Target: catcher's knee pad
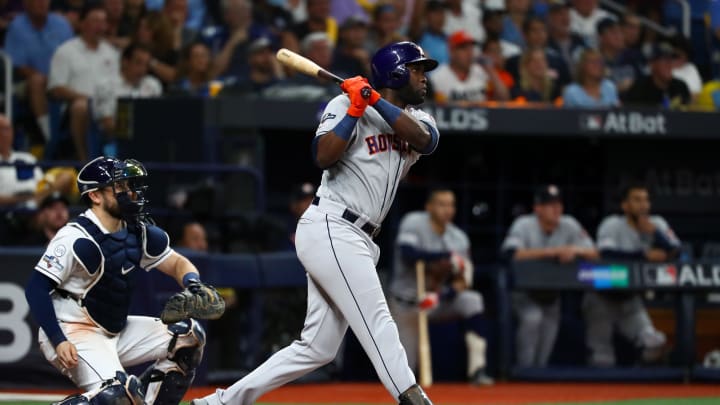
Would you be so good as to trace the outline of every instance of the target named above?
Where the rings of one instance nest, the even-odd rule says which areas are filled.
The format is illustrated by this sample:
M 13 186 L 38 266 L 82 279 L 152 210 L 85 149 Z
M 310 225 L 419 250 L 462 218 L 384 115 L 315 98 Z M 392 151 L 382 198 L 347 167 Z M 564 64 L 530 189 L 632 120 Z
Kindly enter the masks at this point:
M 147 402 L 156 405 L 178 405 L 191 385 L 195 375 L 194 370 L 189 372 L 184 373 L 177 370 L 173 370 L 164 372 L 151 367 L 143 373 L 142 379 L 148 391 Z
M 409 388 L 399 396 L 399 405 L 433 405 L 430 400 L 419 385 L 415 384 Z
M 103 383 L 101 387 L 84 394 L 71 396 L 59 402 L 54 405 L 143 405 L 145 396 L 141 381 L 136 377 L 132 375 L 128 375 L 122 371 L 117 371 L 116 377 Z
M 168 351 L 168 359 L 176 363 L 183 372 L 188 372 L 193 370 L 199 364 L 202 359 L 206 338 L 205 332 L 201 325 L 195 320 L 191 319 L 168 325 L 168 330 L 173 336 L 169 344 Z

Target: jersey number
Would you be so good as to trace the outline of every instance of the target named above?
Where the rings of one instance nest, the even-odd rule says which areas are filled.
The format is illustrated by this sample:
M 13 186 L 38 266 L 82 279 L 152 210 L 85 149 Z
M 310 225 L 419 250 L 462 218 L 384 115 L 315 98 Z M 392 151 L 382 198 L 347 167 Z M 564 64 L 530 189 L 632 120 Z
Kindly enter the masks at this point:
M 29 308 L 25 298 L 23 289 L 16 285 L 11 283 L 0 283 L 0 294 L 1 300 L 10 302 L 10 309 L 4 312 L 0 312 L 0 330 L 7 331 L 13 336 L 9 343 L 0 342 L 0 363 L 12 363 L 20 360 L 26 356 L 30 350 L 31 346 L 31 328 L 25 321 Z

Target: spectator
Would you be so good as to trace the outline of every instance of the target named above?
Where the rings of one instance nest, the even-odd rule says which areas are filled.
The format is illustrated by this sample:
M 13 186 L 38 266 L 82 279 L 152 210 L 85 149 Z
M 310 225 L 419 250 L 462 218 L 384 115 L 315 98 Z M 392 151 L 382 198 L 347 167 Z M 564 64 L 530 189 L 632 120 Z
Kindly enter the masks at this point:
M 246 74 L 248 69 L 248 47 L 253 40 L 262 36 L 266 31 L 263 27 L 253 22 L 252 15 L 252 3 L 248 0 L 227 0 L 222 3 L 224 12 L 223 16 L 224 24 L 209 45 L 215 56 L 213 62 L 216 76 L 223 76 L 240 77 Z
M 196 42 L 184 49 L 179 66 L 179 81 L 175 86 L 175 90 L 179 90 L 190 95 L 202 97 L 209 97 L 211 94 L 210 85 L 213 70 L 211 64 L 210 52 L 208 47 L 204 44 L 200 42 Z
M 482 58 L 487 62 L 485 65 L 486 69 L 492 69 L 504 85 L 508 92 L 507 95 L 509 100 L 509 89 L 513 88 L 515 84 L 513 76 L 505 68 L 505 61 L 501 45 L 501 40 L 497 38 L 488 37 L 482 47 L 483 53 Z M 499 101 L 500 97 L 496 93 L 494 84 L 490 81 L 487 91 L 487 96 L 488 100 Z
M 207 233 L 203 225 L 198 222 L 192 221 L 183 225 L 182 232 L 182 236 L 179 242 L 179 246 L 197 252 L 207 253 L 209 249 L 208 246 Z
M 139 20 L 138 27 L 134 38 L 134 42 L 147 47 L 151 50 L 152 57 L 149 63 L 149 69 L 151 74 L 159 79 L 165 86 L 169 85 L 175 81 L 177 76 L 177 66 L 179 62 L 180 52 L 173 40 L 173 34 L 172 27 L 169 20 L 162 14 L 156 11 L 149 12 Z
M 672 63 L 673 51 L 671 46 L 666 43 L 660 43 L 655 45 L 649 59 L 650 65 L 650 75 L 639 78 L 627 92 L 622 99 L 625 104 L 630 105 L 649 106 L 667 108 L 676 108 L 683 105 L 687 105 L 690 101 L 690 94 L 688 88 L 683 81 L 672 77 Z
M 66 19 L 76 33 L 80 30 L 80 16 L 87 0 L 51 0 L 51 10 L 59 13 Z
M 57 233 L 69 220 L 69 201 L 65 196 L 58 192 L 54 192 L 41 200 L 40 204 L 29 233 L 19 240 L 14 241 L 19 245 L 28 246 L 46 246 L 50 240 L 54 238 Z
M 146 5 L 149 10 L 159 11 L 164 9 L 171 13 L 177 13 L 178 21 L 182 23 L 185 28 L 190 32 L 199 32 L 205 19 L 206 11 L 206 4 L 207 0 L 145 0 Z M 187 39 L 191 41 L 194 40 L 194 37 Z
M 21 13 L 23 12 L 23 4 L 24 0 L 4 0 L 0 2 L 0 41 L 4 41 L 7 30 L 12 20 Z
M 608 260 L 628 260 L 658 262 L 666 262 L 674 259 L 679 252 L 680 242 L 665 220 L 661 216 L 650 215 L 651 204 L 647 187 L 639 183 L 632 183 L 622 189 L 620 206 L 623 215 L 611 215 L 604 219 L 598 228 L 597 242 L 602 258 Z M 662 354 L 666 339 L 665 335 L 654 327 L 639 294 L 624 292 L 587 292 L 584 297 L 582 306 L 586 323 L 586 342 L 590 352 L 590 364 L 594 366 L 607 367 L 615 366 L 616 361 L 612 341 L 614 327 L 618 328 L 619 332 L 643 350 L 642 357 L 645 362 L 657 361 Z
M 428 320 L 438 322 L 459 318 L 463 320 L 464 338 L 467 350 L 467 376 L 474 385 L 491 385 L 494 381 L 485 373 L 487 341 L 481 336 L 481 315 L 484 310 L 482 296 L 472 288 L 473 270 L 470 242 L 466 233 L 452 223 L 456 210 L 454 193 L 447 189 L 436 189 L 431 192 L 426 200 L 425 211 L 409 212 L 401 221 L 395 245 L 394 279 L 391 286 L 390 307 L 397 324 L 402 344 L 406 350 L 409 366 L 414 370 L 417 365 L 418 341 L 418 309 L 428 310 Z M 416 263 L 419 259 L 425 262 L 426 293 L 424 297 L 418 297 Z
M 264 27 L 268 32 L 263 35 L 270 35 L 274 44 L 279 44 L 279 40 L 283 34 L 291 28 L 293 24 L 293 18 L 289 11 L 282 7 L 277 5 L 271 0 L 254 0 L 252 20 L 253 24 Z
M 627 91 L 638 78 L 642 75 L 643 63 L 642 56 L 638 50 L 626 48 L 623 38 L 623 32 L 617 20 L 610 18 L 606 18 L 599 22 L 597 28 L 599 46 L 598 47 L 605 61 L 609 77 L 614 83 L 621 93 Z
M 52 179 L 45 179 L 44 187 L 37 187 L 43 179 L 43 171 L 35 165 L 36 161 L 35 157 L 28 153 L 16 151 L 12 149 L 14 134 L 11 123 L 4 115 L 0 114 L 0 163 L 17 165 L 0 166 L 0 206 L 7 207 L 12 207 L 20 205 L 34 206 L 48 195 L 56 191 L 67 194 L 72 192 L 75 178 L 70 172 L 62 172 Z
M 556 52 L 565 63 L 569 70 L 574 70 L 574 66 L 577 59 L 577 55 L 587 46 L 583 38 L 570 30 L 570 6 L 568 0 L 551 0 L 549 6 L 547 17 L 547 24 L 549 37 L 548 46 Z
M 599 7 L 598 0 L 573 0 L 573 7 L 570 11 L 570 22 L 571 30 L 582 37 L 590 47 L 596 47 L 597 43 L 597 25 L 603 19 L 612 17 L 609 13 Z
M 158 80 L 148 74 L 149 64 L 151 57 L 150 51 L 147 47 L 136 44 L 131 44 L 124 49 L 121 57 L 120 70 L 115 74 L 104 79 L 96 86 L 92 100 L 93 112 L 100 125 L 101 129 L 109 135 L 115 130 L 115 120 L 117 105 L 117 99 L 121 97 L 134 98 L 156 97 L 162 95 L 162 85 Z
M 618 93 L 616 87 L 609 79 L 605 78 L 605 68 L 603 59 L 599 52 L 589 48 L 582 51 L 577 65 L 576 74 L 576 81 L 565 88 L 563 95 L 563 105 L 566 107 L 588 107 L 592 108 L 599 107 L 614 107 L 619 105 Z
M 331 68 L 334 73 L 342 77 L 353 77 L 359 75 L 366 77 L 370 76 L 370 55 L 364 47 L 367 39 L 368 29 L 367 22 L 360 17 L 349 17 L 343 23 L 340 28 L 338 45 L 333 54 L 333 59 Z
M 128 33 L 131 37 L 136 31 L 141 18 L 145 15 L 147 11 L 144 0 L 125 0 L 124 5 L 123 14 L 119 26 L 119 31 L 124 34 Z
M 626 13 L 620 16 L 620 23 L 623 35 L 624 43 L 626 49 L 633 49 L 641 52 L 642 45 L 642 27 L 641 22 L 637 15 L 630 13 Z
M 476 43 L 474 39 L 463 31 L 458 31 L 450 36 L 448 40 L 448 46 L 450 50 L 450 62 L 441 66 L 429 76 L 435 95 L 435 101 L 440 104 L 452 103 L 461 104 L 487 101 L 488 83 L 492 82 L 495 95 L 502 100 L 506 100 L 510 97 L 508 90 L 492 68 L 488 68 L 473 61 L 473 54 Z
M 202 19 L 194 28 L 195 24 L 191 23 L 190 17 L 188 0 L 164 0 L 164 4 L 161 13 L 165 15 L 170 22 L 172 28 L 174 45 L 176 49 L 184 48 L 195 41 L 197 36 Z M 202 0 L 193 0 L 193 5 L 204 8 Z
M 503 256 L 513 261 L 536 260 L 546 260 L 567 263 L 580 259 L 587 260 L 594 260 L 598 258 L 598 252 L 595 248 L 592 240 L 579 222 L 571 216 L 563 214 L 562 196 L 558 187 L 554 185 L 545 185 L 536 190 L 534 198 L 534 213 L 521 216 L 514 221 L 501 247 Z M 516 364 L 521 367 L 543 367 L 547 365 L 553 349 L 558 331 L 560 316 L 560 299 L 558 291 L 513 292 L 512 302 L 518 321 L 516 333 Z
M 559 54 L 553 49 L 549 47 L 547 41 L 548 37 L 547 32 L 547 28 L 543 20 L 536 17 L 529 17 L 523 23 L 522 27 L 526 45 L 526 49 L 539 49 L 543 51 L 548 65 L 548 73 L 555 81 L 559 87 L 561 87 L 571 82 L 571 77 L 569 69 Z M 517 81 L 519 74 L 519 68 L 520 54 L 507 60 L 506 67 L 509 72 L 514 75 Z
M 682 37 L 677 37 L 672 41 L 674 50 L 672 64 L 672 73 L 673 77 L 684 82 L 690 92 L 692 101 L 696 100 L 702 89 L 703 82 L 697 67 L 691 60 L 692 46 L 688 40 Z
M 269 98 L 286 99 L 293 99 L 316 100 L 330 96 L 337 95 L 341 91 L 335 83 L 301 74 L 296 74 L 289 79 L 268 88 L 264 91 L 264 96 Z M 332 61 L 333 46 L 328 36 L 323 32 L 316 32 L 307 35 L 301 44 L 301 54 L 305 56 L 323 68 L 329 71 Z
M 529 17 L 530 4 L 530 0 L 506 0 L 506 4 L 507 14 L 503 21 L 503 30 L 501 38 L 516 45 L 523 49 L 525 49 L 526 44 L 522 29 L 524 22 Z
M 238 93 L 242 94 L 253 93 L 259 93 L 280 81 L 282 69 L 276 59 L 269 39 L 265 37 L 261 37 L 252 42 L 248 49 L 248 58 L 249 70 L 248 74 L 237 78 L 237 81 L 223 90 L 223 94 L 232 93 Z
M 107 30 L 106 39 L 117 48 L 122 49 L 126 47 L 130 42 L 130 36 L 131 32 L 127 31 L 127 27 L 123 27 L 122 25 L 124 13 L 124 0 L 103 0 L 104 8 L 106 12 L 108 29 Z
M 50 137 L 50 128 L 48 115 L 47 82 L 52 55 L 62 43 L 73 37 L 73 32 L 71 27 L 61 15 L 49 12 L 49 0 L 24 0 L 25 12 L 18 15 L 10 24 L 3 46 L 13 62 L 13 66 L 21 79 L 25 82 L 25 95 L 42 139 L 47 142 Z
M 86 139 L 90 117 L 88 99 L 93 93 L 98 83 L 104 78 L 115 74 L 118 70 L 119 57 L 116 50 L 104 38 L 107 26 L 106 21 L 106 11 L 99 5 L 91 5 L 84 8 L 80 18 L 80 31 L 79 36 L 66 42 L 59 47 L 53 56 L 51 62 L 48 89 L 53 98 L 64 103 L 66 117 L 75 147 L 76 156 L 80 160 L 87 160 L 89 156 L 87 150 Z
M 560 89 L 555 79 L 550 75 L 544 50 L 540 49 L 529 49 L 523 53 L 519 61 L 519 75 L 511 92 L 512 99 L 521 102 L 552 103 L 560 96 Z
M 372 29 L 369 33 L 366 48 L 369 54 L 373 54 L 378 49 L 388 44 L 405 40 L 407 39 L 399 33 L 400 27 L 400 15 L 396 7 L 390 4 L 383 4 L 376 7 L 373 13 Z
M 307 0 L 307 20 L 294 25 L 289 31 L 283 33 L 282 43 L 284 47 L 295 51 L 300 49 L 300 44 L 305 38 L 309 34 L 318 32 L 325 33 L 333 45 L 336 43 L 338 35 L 338 28 L 337 23 L 334 18 L 330 15 L 330 0 Z
M 463 31 L 467 33 L 478 43 L 482 43 L 485 38 L 485 31 L 480 23 L 482 15 L 480 10 L 473 2 L 461 0 L 445 0 L 446 7 L 444 33 L 449 36 L 458 31 Z
M 428 57 L 435 59 L 440 64 L 447 63 L 449 59 L 447 44 L 447 36 L 443 31 L 445 23 L 445 8 L 444 4 L 438 0 L 431 0 L 426 3 L 425 14 L 425 26 L 419 36 L 418 45 L 422 47 Z
M 483 13 L 482 22 L 486 35 L 486 40 L 483 44 L 489 40 L 498 39 L 502 50 L 503 57 L 507 59 L 508 58 L 521 54 L 522 48 L 514 43 L 502 38 L 502 34 L 504 29 L 504 21 L 506 14 L 504 9 L 486 8 Z

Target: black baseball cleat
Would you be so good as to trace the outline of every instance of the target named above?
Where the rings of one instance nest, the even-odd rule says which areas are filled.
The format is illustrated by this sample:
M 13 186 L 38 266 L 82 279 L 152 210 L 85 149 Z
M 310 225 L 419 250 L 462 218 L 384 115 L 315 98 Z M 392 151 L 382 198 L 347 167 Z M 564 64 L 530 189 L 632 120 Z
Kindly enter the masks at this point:
M 206 400 L 202 398 L 197 398 L 199 399 L 194 399 L 189 403 L 192 405 L 209 405 L 209 402 Z

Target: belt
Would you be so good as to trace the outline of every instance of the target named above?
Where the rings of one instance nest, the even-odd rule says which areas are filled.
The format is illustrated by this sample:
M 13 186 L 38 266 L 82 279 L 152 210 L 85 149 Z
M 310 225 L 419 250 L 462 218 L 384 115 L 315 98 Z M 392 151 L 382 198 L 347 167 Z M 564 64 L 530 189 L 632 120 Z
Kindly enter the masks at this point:
M 358 214 L 347 208 L 346 208 L 339 204 L 327 199 L 323 199 L 323 205 L 321 208 L 329 213 L 338 215 L 347 221 L 357 226 L 372 238 L 375 238 L 379 233 L 381 228 L 379 225 L 375 225 L 368 220 L 365 219 L 363 215 Z M 314 205 L 320 207 L 321 198 L 316 196 L 311 203 Z

